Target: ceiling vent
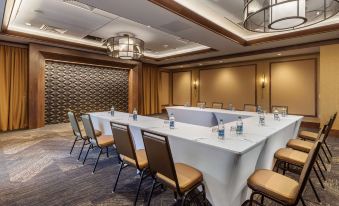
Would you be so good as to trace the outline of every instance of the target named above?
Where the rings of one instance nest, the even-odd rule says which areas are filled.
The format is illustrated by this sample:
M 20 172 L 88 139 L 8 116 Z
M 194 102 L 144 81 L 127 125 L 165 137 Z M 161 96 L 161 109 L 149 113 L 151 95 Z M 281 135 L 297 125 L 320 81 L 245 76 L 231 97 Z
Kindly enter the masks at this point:
M 96 8 L 95 7 L 88 5 L 78 1 L 79 0 L 63 0 L 64 3 L 77 7 L 83 9 L 90 11 L 92 11 Z
M 189 25 L 179 21 L 175 21 L 171 22 L 167 24 L 160 26 L 163 28 L 169 31 L 174 32 L 180 32 L 188 29 L 191 28 Z
M 83 37 L 83 39 L 97 42 L 104 42 L 104 39 L 102 38 L 90 35 L 86 35 L 88 36 Z
M 40 30 L 50 32 L 61 34 L 63 34 L 67 32 L 67 30 L 65 29 L 60 28 L 56 27 L 43 24 L 40 28 Z

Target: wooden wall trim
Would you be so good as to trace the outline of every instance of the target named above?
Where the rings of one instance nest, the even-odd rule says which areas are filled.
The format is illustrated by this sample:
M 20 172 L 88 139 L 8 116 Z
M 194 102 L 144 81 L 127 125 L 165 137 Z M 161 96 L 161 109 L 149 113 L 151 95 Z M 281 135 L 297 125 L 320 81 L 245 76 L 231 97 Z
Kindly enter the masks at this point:
M 314 64 L 315 88 L 314 94 L 315 98 L 315 113 L 314 115 L 310 115 L 294 114 L 292 115 L 301 115 L 307 117 L 317 117 L 318 115 L 318 59 L 316 58 L 306 58 L 302 59 L 289 60 L 279 61 L 274 61 L 269 63 L 269 108 L 272 113 L 271 109 L 272 107 L 272 81 L 271 72 L 272 66 L 273 64 L 289 62 L 300 61 L 310 60 L 314 60 Z
M 29 82 L 28 95 L 29 101 L 28 109 L 29 127 L 30 129 L 43 127 L 45 123 L 44 113 L 45 107 L 45 83 L 44 78 L 45 60 L 59 60 L 70 61 L 73 63 L 81 63 L 88 64 L 89 62 L 96 63 L 94 62 L 103 63 L 110 63 L 111 68 L 117 65 L 119 67 L 123 67 L 131 69 L 129 73 L 129 111 L 135 107 L 140 111 L 141 105 L 141 92 L 140 63 L 131 61 L 127 61 L 124 63 L 106 56 L 74 50 L 47 46 L 36 44 L 29 44 Z

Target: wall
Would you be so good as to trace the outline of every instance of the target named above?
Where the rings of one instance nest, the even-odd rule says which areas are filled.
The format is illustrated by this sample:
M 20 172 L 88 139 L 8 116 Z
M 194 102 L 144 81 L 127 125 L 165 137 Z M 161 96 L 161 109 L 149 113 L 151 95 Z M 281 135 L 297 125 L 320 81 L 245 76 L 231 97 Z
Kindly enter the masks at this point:
M 329 116 L 333 114 L 334 112 L 339 111 L 339 52 L 339 44 L 334 45 L 324 46 L 320 47 L 320 102 L 319 106 L 321 123 L 324 124 L 328 120 Z M 339 130 L 339 121 L 338 118 L 333 127 L 334 130 Z
M 256 65 L 256 85 L 249 89 L 252 91 L 256 89 L 256 98 L 257 104 L 262 106 L 265 111 L 270 111 L 270 68 L 272 63 L 282 62 L 286 62 L 301 61 L 307 59 L 313 59 L 316 63 L 316 74 L 314 74 L 317 78 L 317 84 L 316 88 L 319 88 L 318 84 L 319 80 L 319 53 L 314 54 L 293 56 L 287 57 L 279 57 L 275 58 L 244 62 L 238 62 L 205 67 L 193 68 L 189 68 L 173 70 L 168 70 L 173 73 L 185 71 L 190 71 L 192 75 L 192 82 L 185 82 L 187 88 L 191 83 L 192 89 L 192 104 L 194 107 L 199 100 L 199 95 L 200 91 L 199 84 L 196 92 L 194 88 L 193 82 L 200 79 L 199 75 L 200 71 L 207 69 L 216 69 L 225 68 L 238 67 L 252 65 Z M 266 88 L 262 88 L 262 84 L 261 80 L 264 74 L 265 76 L 266 80 L 265 87 Z M 309 117 L 307 121 L 312 121 L 317 122 L 319 118 L 315 117 Z M 314 93 L 314 102 L 318 101 L 317 93 Z M 173 101 L 170 102 L 170 105 L 174 103 L 178 97 L 173 96 Z M 173 86 L 174 88 L 176 83 L 173 79 Z M 311 106 L 318 107 L 317 103 Z M 210 81 L 212 82 L 215 80 L 211 79 Z M 318 108 L 314 108 L 314 110 L 318 110 Z M 215 89 L 210 88 L 211 91 Z M 223 106 L 226 107 L 226 105 Z
M 29 128 L 37 128 L 45 126 L 45 64 L 46 60 L 56 60 L 71 63 L 93 65 L 107 66 L 119 68 L 129 69 L 128 101 L 126 103 L 128 106 L 128 110 L 131 112 L 133 108 L 137 108 L 141 112 L 142 96 L 141 94 L 142 90 L 141 80 L 142 76 L 141 70 L 142 68 L 140 63 L 133 61 L 125 61 L 117 59 L 114 59 L 104 54 L 99 54 L 83 51 L 68 49 L 37 44 L 30 44 L 29 47 L 29 120 Z
M 109 111 L 113 105 L 117 111 L 128 112 L 128 84 L 128 69 L 119 69 L 107 67 L 68 63 L 53 61 L 46 61 L 45 72 L 45 124 L 55 124 L 69 121 L 68 118 L 67 113 L 70 109 L 77 114 L 98 111 Z

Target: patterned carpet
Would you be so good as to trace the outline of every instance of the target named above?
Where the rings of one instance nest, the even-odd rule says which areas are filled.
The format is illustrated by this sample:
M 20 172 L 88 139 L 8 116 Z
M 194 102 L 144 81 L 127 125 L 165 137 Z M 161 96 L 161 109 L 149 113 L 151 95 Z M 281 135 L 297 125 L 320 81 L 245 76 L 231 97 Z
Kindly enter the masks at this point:
M 84 166 L 76 160 L 80 147 L 80 141 L 76 146 L 71 157 L 69 152 L 73 139 L 71 129 L 69 124 L 59 124 L 47 126 L 41 129 L 17 131 L 0 134 L 0 205 L 14 206 L 49 205 L 47 206 L 60 205 L 117 205 L 121 206 L 126 205 L 132 205 L 134 198 L 139 178 L 133 168 L 127 168 L 122 172 L 116 193 L 111 193 L 114 180 L 119 167 L 117 158 L 115 152 L 111 149 L 109 159 L 103 154 L 100 160 L 95 175 L 91 172 L 94 165 L 97 152 L 90 152 L 87 162 Z M 304 196 L 308 206 L 313 206 L 317 205 L 332 206 L 339 205 L 339 138 L 330 138 L 330 144 L 335 156 L 332 160 L 332 165 L 327 165 L 330 170 L 326 175 L 327 179 L 325 183 L 326 190 L 322 190 L 317 180 L 313 180 L 321 197 L 322 203 L 318 204 L 312 192 L 307 186 Z M 173 205 L 173 193 L 169 190 L 163 191 L 158 188 L 152 200 L 152 205 Z M 138 205 L 142 205 L 146 200 L 148 188 L 151 184 L 151 179 L 144 182 L 140 195 Z

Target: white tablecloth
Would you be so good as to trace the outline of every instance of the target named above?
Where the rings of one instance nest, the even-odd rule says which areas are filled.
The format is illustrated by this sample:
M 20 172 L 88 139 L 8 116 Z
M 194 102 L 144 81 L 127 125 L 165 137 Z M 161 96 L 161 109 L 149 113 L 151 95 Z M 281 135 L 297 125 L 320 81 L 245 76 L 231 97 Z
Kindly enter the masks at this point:
M 204 182 L 206 186 L 208 199 L 213 205 L 238 206 L 245 200 L 248 194 L 246 182 L 251 173 L 258 168 L 271 168 L 272 166 L 274 152 L 278 149 L 285 146 L 288 140 L 295 137 L 298 131 L 302 117 L 290 115 L 278 121 L 273 120 L 273 116 L 269 113 L 266 118 L 266 126 L 263 127 L 258 125 L 258 118 L 256 113 L 241 112 L 233 113 L 236 117 L 241 114 L 244 118 L 244 135 L 238 136 L 229 134 L 229 127 L 234 125 L 234 122 L 229 122 L 225 124 L 226 132 L 225 140 L 218 140 L 216 133 L 213 133 L 211 127 L 197 125 L 185 123 L 176 122 L 176 128 L 172 130 L 165 125 L 163 120 L 150 117 L 138 116 L 138 121 L 133 121 L 127 113 L 116 112 L 114 118 L 107 112 L 100 113 L 91 113 L 94 127 L 102 131 L 106 134 L 111 134 L 111 129 L 109 123 L 112 120 L 130 124 L 132 135 L 138 149 L 144 147 L 141 135 L 141 129 L 144 129 L 160 133 L 168 136 L 173 157 L 175 162 L 181 162 L 192 166 L 200 170 L 204 176 Z M 225 112 L 221 110 L 217 114 L 232 119 L 232 111 Z M 204 110 L 207 115 L 208 110 Z M 176 120 L 181 119 L 176 116 Z

